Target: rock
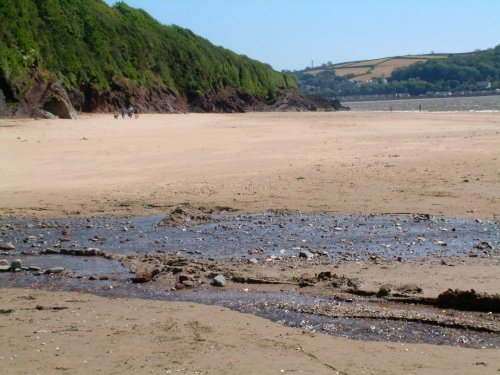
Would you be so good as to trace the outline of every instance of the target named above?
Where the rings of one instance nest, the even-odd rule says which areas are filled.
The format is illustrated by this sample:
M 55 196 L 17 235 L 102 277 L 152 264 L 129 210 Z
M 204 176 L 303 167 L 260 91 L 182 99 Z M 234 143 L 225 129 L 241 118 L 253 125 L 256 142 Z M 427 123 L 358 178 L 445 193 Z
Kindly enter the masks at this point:
M 181 290 L 186 288 L 186 286 L 184 284 L 180 283 L 176 283 L 175 287 L 173 288 L 176 290 Z
M 474 248 L 480 250 L 492 250 L 493 248 L 493 246 L 488 242 L 484 241 L 479 243 L 475 245 L 474 244 Z
M 77 119 L 78 115 L 71 102 L 65 90 L 60 82 L 53 82 L 48 85 L 46 90 L 41 99 L 39 105 L 39 109 L 50 113 L 60 118 L 65 119 Z
M 186 280 L 182 281 L 182 283 L 185 287 L 190 288 L 195 287 L 195 282 L 191 280 Z
M 11 243 L 7 242 L 7 243 L 0 242 L 0 250 L 6 251 L 10 251 L 15 250 L 15 246 Z
M 379 289 L 378 294 L 377 292 L 377 297 L 383 297 L 389 295 L 392 289 L 392 286 L 389 284 L 383 284 Z
M 34 108 L 32 111 L 31 116 L 32 118 L 37 119 L 59 119 L 59 117 L 58 116 L 51 113 L 40 108 Z
M 438 240 L 434 242 L 435 245 L 442 246 L 447 246 L 447 243 L 443 241 L 439 240 Z
M 301 250 L 299 254 L 299 257 L 308 259 L 312 259 L 314 256 L 314 254 L 307 250 Z
M 11 269 L 9 264 L 8 261 L 5 263 L 2 261 L 4 260 L 0 261 L 0 272 L 9 272 Z
M 151 282 L 153 277 L 151 273 L 147 271 L 138 271 L 137 273 L 136 271 L 136 276 L 131 279 L 132 282 L 135 283 L 144 283 Z
M 258 264 L 258 260 L 256 258 L 252 258 L 248 260 L 248 263 L 254 264 Z
M 183 283 L 185 281 L 193 281 L 193 277 L 189 275 L 181 274 L 178 279 L 180 283 Z
M 11 261 L 11 265 L 10 266 L 12 270 L 19 269 L 23 268 L 22 267 L 22 263 L 21 259 L 15 259 Z
M 254 248 L 248 251 L 249 254 L 251 255 L 263 253 L 264 250 L 262 248 L 258 247 L 257 247 L 255 248 Z
M 0 259 L 0 266 L 5 265 L 10 266 L 9 261 L 6 259 Z
M 212 282 L 213 287 L 214 286 L 221 287 L 225 287 L 226 283 L 226 280 L 224 276 L 222 275 L 218 275 L 216 276 L 215 276 Z
M 55 274 L 63 272 L 66 269 L 63 267 L 53 267 L 44 271 L 45 274 Z

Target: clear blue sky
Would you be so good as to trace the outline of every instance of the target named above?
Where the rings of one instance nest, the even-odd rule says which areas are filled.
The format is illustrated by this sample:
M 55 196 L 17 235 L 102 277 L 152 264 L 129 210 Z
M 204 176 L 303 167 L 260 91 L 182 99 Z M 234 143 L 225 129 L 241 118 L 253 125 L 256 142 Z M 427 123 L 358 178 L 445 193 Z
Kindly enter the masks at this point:
M 334 63 L 398 55 L 438 52 L 465 52 L 493 47 L 500 44 L 500 0 L 245 0 L 125 0 L 131 6 L 144 9 L 163 24 L 175 24 L 189 29 L 217 45 L 221 45 L 236 52 L 270 64 L 276 69 L 301 69 L 311 65 L 312 59 L 317 66 L 330 61 Z M 106 0 L 110 5 L 116 0 Z

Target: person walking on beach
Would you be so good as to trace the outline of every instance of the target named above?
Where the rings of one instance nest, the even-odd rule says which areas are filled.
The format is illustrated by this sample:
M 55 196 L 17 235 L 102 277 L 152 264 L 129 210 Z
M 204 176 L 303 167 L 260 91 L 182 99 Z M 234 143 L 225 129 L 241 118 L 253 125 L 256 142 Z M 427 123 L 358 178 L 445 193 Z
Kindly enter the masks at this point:
M 133 106 L 131 106 L 128 108 L 128 112 L 127 110 L 129 118 L 132 119 L 134 113 L 134 109 Z
M 419 104 L 419 112 L 423 111 L 422 110 L 422 106 L 423 105 Z
M 122 119 L 125 118 L 125 108 L 122 107 L 120 110 L 120 114 L 121 112 Z

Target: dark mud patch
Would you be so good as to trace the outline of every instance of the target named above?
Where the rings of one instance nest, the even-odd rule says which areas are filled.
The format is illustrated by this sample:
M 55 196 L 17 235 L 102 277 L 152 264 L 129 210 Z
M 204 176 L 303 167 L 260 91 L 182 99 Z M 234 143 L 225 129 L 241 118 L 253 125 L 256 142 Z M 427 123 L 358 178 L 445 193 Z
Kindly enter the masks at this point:
M 436 304 L 440 307 L 471 311 L 479 311 L 499 313 L 500 311 L 500 294 L 495 294 L 479 293 L 472 289 L 468 291 L 465 291 L 448 289 L 448 290 L 442 293 L 437 297 Z

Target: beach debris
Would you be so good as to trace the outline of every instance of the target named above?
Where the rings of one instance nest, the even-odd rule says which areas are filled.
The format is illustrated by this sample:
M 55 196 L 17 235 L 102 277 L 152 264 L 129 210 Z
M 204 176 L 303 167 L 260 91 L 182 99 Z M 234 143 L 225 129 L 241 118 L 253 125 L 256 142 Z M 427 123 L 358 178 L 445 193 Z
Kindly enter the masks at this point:
M 1 259 L 0 262 L 0 272 L 6 272 L 10 271 L 10 266 L 9 261 L 5 259 Z
M 311 252 L 307 250 L 301 250 L 299 254 L 300 259 L 301 258 L 312 259 L 315 255 Z
M 249 250 L 248 253 L 251 255 L 263 253 L 264 251 L 263 249 L 259 247 L 255 247 L 255 248 Z
M 431 219 L 431 218 L 430 214 L 417 214 L 413 215 L 413 221 L 416 222 L 427 221 Z
M 447 246 L 447 243 L 443 241 L 439 240 L 438 240 L 434 242 L 435 245 L 442 246 Z
M 214 286 L 221 287 L 225 287 L 226 283 L 226 279 L 223 275 L 219 274 L 213 278 L 212 285 Z
M 475 245 L 474 244 L 474 248 L 480 250 L 492 250 L 493 248 L 493 246 L 488 242 L 484 241 L 479 243 Z
M 15 259 L 11 261 L 11 265 L 10 266 L 12 271 L 21 270 L 22 266 L 22 262 L 21 259 Z
M 196 286 L 196 284 L 193 277 L 191 275 L 181 274 L 178 278 L 178 283 L 176 284 L 176 289 L 180 289 L 177 286 L 179 285 L 177 284 L 182 284 L 183 287 L 187 288 L 191 288 Z
M 57 274 L 62 272 L 66 269 L 63 267 L 53 267 L 44 271 L 45 274 Z
M 131 281 L 134 283 L 146 283 L 152 281 L 153 277 L 151 272 L 145 271 L 137 271 L 135 277 L 131 278 Z
M 0 242 L 0 250 L 6 251 L 10 251 L 15 250 L 15 246 L 11 243 L 9 242 L 3 243 L 5 242 Z

